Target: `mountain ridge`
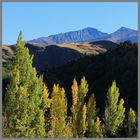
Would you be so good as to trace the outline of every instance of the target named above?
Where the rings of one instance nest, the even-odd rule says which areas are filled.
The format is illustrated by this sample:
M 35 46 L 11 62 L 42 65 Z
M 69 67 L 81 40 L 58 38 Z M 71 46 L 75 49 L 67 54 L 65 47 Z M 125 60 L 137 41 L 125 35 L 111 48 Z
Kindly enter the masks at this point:
M 98 29 L 90 27 L 86 27 L 86 28 L 79 30 L 75 31 L 71 31 L 63 33 L 55 34 L 54 35 L 50 35 L 47 37 L 39 37 L 39 38 L 28 41 L 26 42 L 31 43 L 36 43 L 44 45 L 49 45 L 63 43 L 70 43 L 72 42 L 76 43 L 85 42 L 90 42 L 102 40 L 107 40 L 112 41 L 117 43 L 119 42 L 123 42 L 129 40 L 133 42 L 137 42 L 138 40 L 138 31 L 136 30 L 124 27 L 119 28 L 119 29 L 114 32 L 109 34 L 98 30 Z
M 33 64 L 33 66 L 35 66 L 37 70 L 41 71 L 46 69 L 48 68 L 52 68 L 60 66 L 68 62 L 81 57 L 85 55 L 97 55 L 101 53 L 104 53 L 110 49 L 114 49 L 118 47 L 118 44 L 108 41 L 100 41 L 98 42 L 93 42 L 75 43 L 64 43 L 60 44 L 48 45 L 44 46 L 39 44 L 30 44 L 26 43 L 26 47 L 29 49 L 29 53 L 33 55 L 34 55 Z M 2 51 L 2 60 L 3 64 L 7 63 L 8 61 L 12 59 L 14 53 L 15 47 L 15 45 L 8 46 L 4 45 L 3 44 Z

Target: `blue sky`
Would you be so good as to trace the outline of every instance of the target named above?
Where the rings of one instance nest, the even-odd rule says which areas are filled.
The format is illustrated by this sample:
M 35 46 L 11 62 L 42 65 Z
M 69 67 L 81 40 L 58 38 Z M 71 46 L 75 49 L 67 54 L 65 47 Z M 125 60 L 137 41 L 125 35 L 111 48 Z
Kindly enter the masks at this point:
M 3 44 L 15 44 L 20 30 L 23 32 L 23 37 L 26 41 L 40 37 L 45 37 L 49 35 L 71 31 L 78 30 L 87 27 L 91 27 L 96 28 L 104 32 L 111 33 L 123 26 L 138 30 L 138 4 L 135 2 L 10 2 L 3 2 L 2 9 L 2 36 Z

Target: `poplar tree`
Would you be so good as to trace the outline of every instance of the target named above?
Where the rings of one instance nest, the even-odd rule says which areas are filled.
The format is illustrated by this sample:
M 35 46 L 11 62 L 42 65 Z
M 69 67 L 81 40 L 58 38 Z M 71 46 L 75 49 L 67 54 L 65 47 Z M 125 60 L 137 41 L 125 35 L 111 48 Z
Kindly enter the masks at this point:
M 80 86 L 78 88 L 78 95 L 77 104 L 79 110 L 83 104 L 84 105 L 85 98 L 87 94 L 88 90 L 88 85 L 86 80 L 84 76 L 81 80 Z
M 95 137 L 95 132 L 94 134 L 95 131 L 94 130 L 95 126 L 94 128 L 96 116 L 97 112 L 96 111 L 96 102 L 94 97 L 94 93 L 92 93 L 88 101 L 87 108 L 87 122 L 88 124 L 87 125 L 88 137 Z
M 83 109 L 80 109 L 77 115 L 77 124 L 76 122 L 77 129 L 77 133 L 78 137 L 83 138 L 85 134 L 87 126 L 87 119 L 86 121 L 87 117 L 86 119 L 86 113 L 87 109 L 85 103 L 81 108 Z
M 101 122 L 99 117 L 97 117 L 94 125 L 93 133 L 94 137 L 99 138 L 99 137 L 103 137 L 103 126 Z
M 47 85 L 44 83 L 43 86 L 43 97 L 42 95 L 43 100 L 42 107 L 43 105 L 43 110 L 47 111 L 50 107 L 51 102 L 51 98 L 50 100 L 49 95 L 51 93 L 49 93 Z
M 129 137 L 133 137 L 137 135 L 137 120 L 135 111 L 131 108 L 130 107 L 128 114 L 128 122 L 127 127 L 128 125 L 127 129 L 128 127 L 127 131 L 128 129 L 127 133 Z
M 73 136 L 76 137 L 77 137 L 76 125 L 77 117 L 77 108 L 78 110 L 77 106 L 78 94 L 78 85 L 76 79 L 73 80 L 72 91 L 72 104 L 73 102 L 71 110 L 72 112 L 72 124 L 73 128 L 72 126 L 73 132 Z
M 88 85 L 86 80 L 84 76 L 81 80 L 81 82 L 78 88 L 78 92 L 77 105 L 77 115 L 76 124 L 77 136 L 80 137 L 84 137 L 85 131 L 87 127 L 86 113 L 85 113 L 87 110 L 86 106 L 84 102 L 85 102 L 85 98 L 87 94 L 88 90 Z M 84 124 L 84 125 L 83 129 L 82 126 L 81 128 L 82 124 Z
M 22 33 L 20 32 L 17 42 L 11 70 L 9 76 L 9 85 L 7 86 L 7 90 L 6 97 L 4 103 L 4 110 L 2 110 L 6 113 L 7 121 L 7 126 L 9 130 L 9 136 L 7 137 L 15 137 L 13 138 L 22 137 L 26 138 L 28 137 L 37 138 L 41 137 L 45 137 L 46 135 L 44 127 L 44 112 L 40 109 L 42 105 L 42 77 L 38 78 L 37 75 L 35 68 L 32 67 L 32 62 L 33 56 L 31 56 L 30 57 L 28 48 L 25 47 L 25 42 L 22 41 Z
M 86 106 L 84 102 L 85 102 L 85 98 L 87 94 L 88 90 L 88 85 L 86 79 L 85 81 L 85 77 L 84 76 L 81 80 L 81 82 L 79 86 L 78 85 L 76 79 L 73 80 L 72 91 L 72 100 L 73 102 L 71 110 L 72 110 L 72 115 L 73 131 L 73 136 L 76 137 L 84 137 L 85 132 L 87 127 L 87 121 L 86 114 L 87 110 Z M 82 125 L 83 127 L 83 128 L 81 127 Z
M 119 92 L 119 88 L 117 88 L 116 83 L 116 81 L 113 81 L 112 85 L 109 89 L 107 95 L 107 100 L 105 110 L 105 122 L 106 130 L 108 135 L 116 135 L 120 126 L 122 125 L 125 117 L 124 111 L 125 113 L 125 109 L 123 105 L 124 104 L 124 100 L 122 99 L 119 100 L 120 93 Z
M 42 108 L 44 112 L 45 116 L 44 114 L 45 120 L 45 130 L 47 134 L 46 137 L 48 137 L 48 133 L 50 129 L 50 115 L 49 110 L 50 112 L 51 99 L 49 97 L 50 94 L 47 86 L 44 82 L 43 84 L 43 88 L 42 101 L 43 99 L 42 104 Z
M 68 126 L 66 122 L 67 116 L 67 100 L 65 96 L 65 92 L 64 88 L 60 88 L 58 84 L 53 86 L 53 90 L 51 96 L 52 101 L 50 110 L 51 118 L 51 129 L 49 133 L 49 137 L 53 137 L 62 138 L 70 137 L 69 134 L 69 130 Z

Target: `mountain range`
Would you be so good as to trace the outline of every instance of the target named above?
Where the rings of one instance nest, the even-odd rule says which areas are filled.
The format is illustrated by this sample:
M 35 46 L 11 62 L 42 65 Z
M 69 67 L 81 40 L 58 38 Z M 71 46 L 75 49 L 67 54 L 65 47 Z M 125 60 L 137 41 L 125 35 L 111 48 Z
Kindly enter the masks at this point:
M 123 42 L 127 40 L 129 40 L 133 42 L 138 42 L 138 31 L 136 31 L 136 30 L 124 27 L 122 27 L 116 31 L 110 34 L 102 32 L 97 29 L 89 27 L 76 31 L 72 31 L 64 33 L 57 34 L 48 36 L 49 37 L 42 37 L 28 41 L 26 42 L 31 43 L 35 43 L 45 45 L 49 45 L 63 43 L 69 43 L 73 42 L 75 43 L 86 42 L 90 42 L 103 40 L 107 40 L 119 43 L 119 42 Z

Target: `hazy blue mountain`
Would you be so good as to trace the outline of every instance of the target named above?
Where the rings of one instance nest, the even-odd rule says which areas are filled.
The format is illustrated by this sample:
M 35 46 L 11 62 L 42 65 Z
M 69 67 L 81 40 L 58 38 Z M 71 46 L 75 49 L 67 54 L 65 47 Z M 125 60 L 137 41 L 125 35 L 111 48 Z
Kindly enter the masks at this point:
M 61 43 L 66 42 L 64 43 L 73 42 L 83 42 L 87 41 L 94 40 L 94 41 L 100 39 L 98 38 L 104 37 L 109 34 L 105 33 L 104 33 L 98 30 L 93 28 L 87 27 L 87 28 L 77 31 L 68 32 L 63 34 L 63 33 L 55 35 L 52 35 L 48 37 L 50 38 L 56 42 L 57 43 Z
M 54 35 L 51 35 L 47 37 L 41 37 L 37 39 L 34 39 L 30 41 L 27 42 L 31 43 L 36 43 L 45 45 L 52 44 L 64 43 L 77 42 L 86 42 L 100 40 L 100 38 L 104 37 L 108 35 L 107 33 L 104 33 L 94 28 L 86 27 L 88 28 L 85 28 L 81 30 L 68 32 L 66 33 L 62 33 Z
M 30 41 L 27 42 L 30 43 L 35 43 L 45 45 L 56 44 L 55 41 L 54 42 L 51 38 L 47 37 L 39 37 L 41 38 L 34 39 Z
M 123 42 L 127 40 L 129 40 L 133 42 L 137 42 L 138 40 L 138 31 L 128 28 L 124 27 L 121 27 L 121 28 L 114 32 L 105 37 L 101 38 L 104 40 L 108 40 L 116 42 Z
M 122 27 L 116 31 L 110 34 L 105 33 L 98 30 L 98 29 L 88 27 L 81 30 L 68 32 L 67 33 L 63 33 L 47 36 L 49 37 L 41 37 L 27 42 L 30 43 L 36 43 L 44 45 L 48 45 L 62 43 L 68 43 L 75 42 L 73 43 L 85 42 L 89 42 L 103 40 L 107 40 L 115 42 L 122 42 L 128 40 L 132 41 L 133 42 L 137 42 L 138 40 L 138 31 L 129 28 L 123 27 Z

